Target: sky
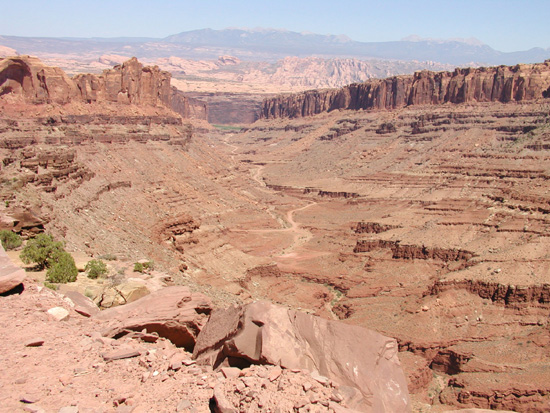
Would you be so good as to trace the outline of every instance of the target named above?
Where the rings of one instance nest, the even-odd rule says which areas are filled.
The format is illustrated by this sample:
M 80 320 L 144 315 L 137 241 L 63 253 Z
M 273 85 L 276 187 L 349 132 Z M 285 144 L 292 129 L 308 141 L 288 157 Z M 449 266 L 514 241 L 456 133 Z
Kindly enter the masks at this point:
M 442 39 L 474 37 L 494 48 L 503 52 L 526 50 L 535 47 L 550 48 L 550 0 L 381 0 L 377 1 L 365 0 L 273 0 L 268 2 L 260 0 L 223 1 L 219 0 L 23 0 L 0 0 L 0 9 L 3 17 L 0 27 L 0 35 L 51 37 L 153 37 L 160 38 L 186 31 L 205 28 L 220 29 L 234 27 L 287 29 L 292 31 L 339 35 L 344 34 L 356 41 L 395 41 L 411 35 Z

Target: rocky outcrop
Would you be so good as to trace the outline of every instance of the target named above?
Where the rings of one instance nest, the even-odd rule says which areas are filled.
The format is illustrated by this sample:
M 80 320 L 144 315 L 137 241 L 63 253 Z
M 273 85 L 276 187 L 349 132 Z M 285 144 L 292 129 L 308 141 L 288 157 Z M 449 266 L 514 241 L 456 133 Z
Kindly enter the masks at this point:
M 12 290 L 23 282 L 26 277 L 25 271 L 21 268 L 13 264 L 1 244 L 0 246 L 0 294 L 8 292 Z
M 46 221 L 31 211 L 23 209 L 19 209 L 9 213 L 9 215 L 3 216 L 0 222 L 0 229 L 9 229 L 19 234 L 24 237 L 32 237 L 39 233 L 44 232 Z
M 385 79 L 375 79 L 362 83 L 354 84 L 338 89 L 314 90 L 292 95 L 284 95 L 265 100 L 259 118 L 294 118 L 307 116 L 339 109 L 357 110 L 362 109 L 393 109 L 413 105 L 430 105 L 448 103 L 524 101 L 550 97 L 550 62 L 537 64 L 476 68 L 457 69 L 453 72 L 439 72 L 421 71 L 411 75 L 396 76 Z
M 102 74 L 78 74 L 71 79 L 60 68 L 46 66 L 38 58 L 27 56 L 20 56 L 0 59 L 0 96 L 7 95 L 22 99 L 25 103 L 36 104 L 47 103 L 66 104 L 71 102 L 98 103 L 105 102 L 146 106 L 157 106 L 162 105 L 170 108 L 185 118 L 207 119 L 207 108 L 205 103 L 188 97 L 170 85 L 171 79 L 171 73 L 161 70 L 156 66 L 143 66 L 135 57 L 110 69 L 104 70 Z
M 142 105 L 157 105 L 161 104 L 170 107 L 171 98 L 170 73 L 160 70 L 157 66 L 151 67 L 144 67 L 135 57 L 111 69 L 105 70 L 102 75 L 81 74 L 74 77 L 74 81 L 78 88 L 81 99 L 88 103 L 100 101 L 104 101 Z
M 488 282 L 477 280 L 468 280 L 446 281 L 442 280 L 435 283 L 429 290 L 426 295 L 435 295 L 448 290 L 453 290 L 464 289 L 483 298 L 488 299 L 494 302 L 517 307 L 538 305 L 546 307 L 550 306 L 550 284 L 532 285 L 508 285 L 496 282 Z
M 445 262 L 454 261 L 466 261 L 473 257 L 473 253 L 468 251 L 455 249 L 431 248 L 425 246 L 407 245 L 401 244 L 397 241 L 375 240 L 358 240 L 354 249 L 354 253 L 369 252 L 378 249 L 391 249 L 392 253 L 392 258 L 397 259 L 429 259 L 440 260 Z
M 512 377 L 516 379 L 516 382 L 501 383 L 491 380 L 486 376 L 481 378 L 475 377 L 480 374 L 467 375 L 463 378 L 451 378 L 448 385 L 440 395 L 440 401 L 445 404 L 460 407 L 474 407 L 495 410 L 500 410 L 522 412 L 542 412 L 547 411 L 549 401 L 550 389 L 548 382 L 541 381 L 538 389 L 534 390 L 524 385 L 522 381 L 523 377 Z
M 373 233 L 377 234 L 393 229 L 398 228 L 398 226 L 392 225 L 381 224 L 376 222 L 358 222 L 353 230 L 356 234 L 369 233 Z
M 188 215 L 182 215 L 177 217 L 161 221 L 153 230 L 153 237 L 157 239 L 160 242 L 170 243 L 175 249 L 181 253 L 183 253 L 184 249 L 187 244 L 196 243 L 197 239 L 193 235 L 193 231 L 197 230 L 201 224 Z
M 25 172 L 21 179 L 24 184 L 32 184 L 46 192 L 55 192 L 60 182 L 71 181 L 79 183 L 89 180 L 95 175 L 88 167 L 77 161 L 76 151 L 74 149 L 58 148 L 50 150 L 43 150 L 39 148 L 32 147 L 21 151 L 12 155 L 19 167 Z
M 18 56 L 2 59 L 0 59 L 0 97 L 9 94 L 13 96 L 21 97 L 25 101 L 32 104 L 51 103 L 64 104 L 68 103 L 73 99 L 78 96 L 78 90 L 71 78 L 67 76 L 61 68 L 45 66 L 38 58 L 27 56 Z
M 189 119 L 195 119 L 208 120 L 208 105 L 204 101 L 186 96 L 185 94 L 173 86 L 171 89 L 171 109 L 178 113 L 184 118 Z
M 97 320 L 107 321 L 107 325 L 103 331 L 104 336 L 117 338 L 133 332 L 140 332 L 145 329 L 148 334 L 156 333 L 161 337 L 165 337 L 178 347 L 183 347 L 189 351 L 193 350 L 197 336 L 202 327 L 206 322 L 213 307 L 208 298 L 199 293 L 192 293 L 188 287 L 174 286 L 159 290 L 131 303 L 121 306 L 107 309 L 92 317 Z
M 344 398 L 348 406 L 365 412 L 410 412 L 410 404 L 406 381 L 397 356 L 397 344 L 395 340 L 381 335 L 373 331 L 335 321 L 328 320 L 273 305 L 267 302 L 257 302 L 244 307 L 235 307 L 214 312 L 198 337 L 193 356 L 200 361 L 217 367 L 224 364 L 243 367 L 252 364 L 269 364 L 291 369 L 306 369 L 335 381 L 349 389 Z

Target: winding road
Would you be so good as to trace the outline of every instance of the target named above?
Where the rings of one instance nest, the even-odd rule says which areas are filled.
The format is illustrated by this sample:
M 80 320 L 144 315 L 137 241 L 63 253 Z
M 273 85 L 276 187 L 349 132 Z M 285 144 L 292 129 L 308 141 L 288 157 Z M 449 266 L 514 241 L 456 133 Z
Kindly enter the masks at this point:
M 310 200 L 307 205 L 296 208 L 288 211 L 285 216 L 286 223 L 283 222 L 283 219 L 279 219 L 274 213 L 270 214 L 285 227 L 277 229 L 234 229 L 233 232 L 238 232 L 262 234 L 275 233 L 283 233 L 288 232 L 293 233 L 293 240 L 290 246 L 286 247 L 277 257 L 287 257 L 297 249 L 305 244 L 312 239 L 313 235 L 310 231 L 301 227 L 300 223 L 296 222 L 294 218 L 295 213 L 306 209 L 318 203 Z M 260 190 L 267 193 L 273 194 L 275 191 L 267 188 L 266 184 L 261 175 L 265 165 L 257 165 L 257 167 L 250 170 L 251 178 L 261 187 Z M 228 146 L 232 148 L 230 154 L 232 160 L 235 160 L 235 153 L 238 149 L 237 145 L 230 144 L 225 138 L 224 143 Z

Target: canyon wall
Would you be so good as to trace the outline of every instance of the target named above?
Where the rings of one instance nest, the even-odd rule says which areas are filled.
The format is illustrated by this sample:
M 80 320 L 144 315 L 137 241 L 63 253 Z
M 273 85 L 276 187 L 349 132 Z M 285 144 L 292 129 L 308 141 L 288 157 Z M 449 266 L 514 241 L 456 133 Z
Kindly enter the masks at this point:
M 173 86 L 171 89 L 171 108 L 183 117 L 187 119 L 199 119 L 208 120 L 209 111 L 207 103 L 198 99 L 188 96 L 184 93 Z
M 105 101 L 142 105 L 161 105 L 170 106 L 172 93 L 170 84 L 171 74 L 160 70 L 157 66 L 151 67 L 144 67 L 135 57 L 122 64 L 103 71 L 102 75 L 86 74 L 78 74 L 72 79 L 78 88 L 80 96 L 76 97 L 88 102 Z
M 205 103 L 193 99 L 189 99 L 181 92 L 171 86 L 171 73 L 161 70 L 156 66 L 143 66 L 135 57 L 109 70 L 104 70 L 102 74 L 79 74 L 70 79 L 60 68 L 46 66 L 38 58 L 27 56 L 18 56 L 0 59 L 0 97 L 6 96 L 27 104 L 57 104 L 64 105 L 70 103 L 115 103 L 145 106 L 165 106 L 180 114 L 183 118 L 207 119 L 207 111 Z
M 50 103 L 65 104 L 77 97 L 79 92 L 75 83 L 60 68 L 50 67 L 45 65 L 37 58 L 26 56 L 18 56 L 0 60 L 0 97 L 7 95 L 18 98 L 24 102 L 34 104 Z
M 385 79 L 375 79 L 337 89 L 314 90 L 292 95 L 282 95 L 264 100 L 259 117 L 264 119 L 283 118 L 296 118 L 313 115 L 338 109 L 392 109 L 414 105 L 433 105 L 447 103 L 488 102 L 507 102 L 532 100 L 550 97 L 550 61 L 538 64 L 522 64 L 510 67 L 506 66 L 483 68 L 473 68 L 457 69 L 453 72 L 439 72 L 421 71 L 411 75 L 396 76 Z

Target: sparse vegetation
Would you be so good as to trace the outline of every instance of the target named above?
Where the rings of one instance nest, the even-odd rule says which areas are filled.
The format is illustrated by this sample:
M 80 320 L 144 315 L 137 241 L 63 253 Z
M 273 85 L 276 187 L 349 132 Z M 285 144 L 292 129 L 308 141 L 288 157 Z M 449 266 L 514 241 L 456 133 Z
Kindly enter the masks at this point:
M 73 282 L 77 279 L 78 271 L 73 258 L 68 252 L 62 251 L 53 256 L 50 260 L 50 267 L 47 272 L 46 278 L 49 282 L 58 283 L 62 283 Z
M 107 273 L 107 267 L 105 263 L 101 260 L 99 259 L 93 259 L 88 262 L 85 267 L 85 270 L 88 274 L 88 278 L 92 279 L 96 279 L 101 276 Z
M 40 271 L 46 268 L 50 268 L 57 261 L 56 257 L 62 252 L 64 252 L 64 247 L 62 242 L 54 241 L 53 236 L 44 233 L 36 236 L 36 237 L 29 240 L 20 255 L 21 260 L 26 264 L 36 263 L 36 269 Z
M 38 235 L 34 238 L 28 241 L 20 255 L 21 260 L 26 264 L 36 263 L 36 270 L 48 269 L 46 276 L 46 280 L 51 283 L 63 283 L 72 282 L 76 280 L 78 273 L 73 257 L 67 252 L 64 249 L 63 243 L 54 240 L 52 235 L 43 233 Z
M 113 261 L 117 260 L 117 256 L 114 254 L 108 253 L 110 254 L 106 254 L 99 256 L 99 259 L 109 261 Z
M 218 125 L 214 124 L 213 126 L 218 129 L 220 130 L 231 131 L 239 131 L 243 128 L 239 126 L 225 125 Z
M 1 243 L 4 249 L 7 250 L 11 250 L 16 248 L 20 246 L 22 243 L 21 237 L 17 234 L 9 230 L 0 230 L 0 237 Z
M 154 269 L 154 263 L 153 261 L 149 261 L 147 262 L 138 262 L 134 263 L 134 271 L 142 273 L 147 272 Z
M 59 285 L 57 284 L 51 283 L 47 281 L 45 281 L 44 284 L 45 287 L 50 289 L 56 291 L 59 289 Z

